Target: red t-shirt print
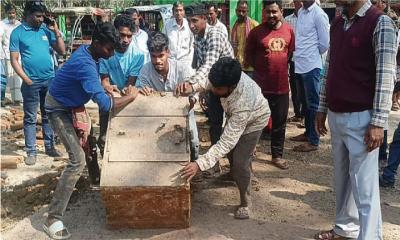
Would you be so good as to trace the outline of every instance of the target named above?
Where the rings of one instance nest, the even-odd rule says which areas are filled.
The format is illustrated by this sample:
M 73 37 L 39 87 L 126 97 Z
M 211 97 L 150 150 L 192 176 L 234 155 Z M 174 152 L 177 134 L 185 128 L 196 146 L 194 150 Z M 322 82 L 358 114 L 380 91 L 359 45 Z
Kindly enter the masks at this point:
M 253 75 L 254 79 L 262 89 L 264 94 L 286 94 L 289 92 L 288 69 L 288 58 L 293 52 L 295 48 L 294 44 L 295 42 L 293 29 L 287 23 L 283 23 L 279 29 L 271 29 L 265 24 L 260 25 L 251 31 L 247 40 L 246 49 L 246 60 L 255 70 Z

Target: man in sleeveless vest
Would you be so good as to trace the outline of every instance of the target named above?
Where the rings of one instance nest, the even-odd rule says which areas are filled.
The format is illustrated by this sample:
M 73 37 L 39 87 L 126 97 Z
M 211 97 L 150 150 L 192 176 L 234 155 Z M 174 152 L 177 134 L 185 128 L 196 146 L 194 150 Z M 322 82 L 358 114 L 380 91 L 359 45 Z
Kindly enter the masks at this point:
M 325 123 L 327 115 L 331 132 L 332 149 L 334 162 L 334 186 L 336 193 L 336 216 L 334 229 L 316 234 L 316 239 L 340 239 L 355 238 L 364 240 L 369 239 L 382 239 L 382 226 L 379 191 L 378 160 L 379 147 L 383 140 L 383 132 L 388 119 L 395 76 L 395 69 L 397 48 L 396 41 L 396 28 L 394 22 L 387 16 L 371 5 L 370 1 L 366 0 L 351 1 L 347 0 L 336 0 L 336 4 L 343 6 L 343 14 L 333 21 L 330 31 L 330 48 L 326 65 L 326 72 L 322 77 L 322 82 L 319 107 L 316 119 L 316 129 L 319 134 L 324 135 L 328 132 Z

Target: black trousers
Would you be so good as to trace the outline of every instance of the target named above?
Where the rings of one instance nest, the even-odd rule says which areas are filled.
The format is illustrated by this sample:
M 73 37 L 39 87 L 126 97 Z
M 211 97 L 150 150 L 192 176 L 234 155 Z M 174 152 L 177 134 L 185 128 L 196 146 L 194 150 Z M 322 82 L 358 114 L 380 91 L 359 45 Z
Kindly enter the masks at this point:
M 264 94 L 264 96 L 268 101 L 271 112 L 272 123 L 271 144 L 271 150 L 272 158 L 281 158 L 283 154 L 284 143 L 285 139 L 286 124 L 288 112 L 289 104 L 289 94 L 278 95 L 274 94 Z
M 292 101 L 295 115 L 297 117 L 304 117 L 304 107 L 302 103 L 301 99 L 299 95 L 299 87 L 297 83 L 298 74 L 295 73 L 295 65 L 293 61 L 290 61 L 289 68 L 289 80 L 291 92 Z
M 220 138 L 223 129 L 222 124 L 223 126 L 223 117 L 224 111 L 221 104 L 220 99 L 220 98 L 216 96 L 210 91 L 207 94 L 207 114 L 210 127 L 209 132 L 210 136 L 211 144 L 212 145 L 216 144 Z

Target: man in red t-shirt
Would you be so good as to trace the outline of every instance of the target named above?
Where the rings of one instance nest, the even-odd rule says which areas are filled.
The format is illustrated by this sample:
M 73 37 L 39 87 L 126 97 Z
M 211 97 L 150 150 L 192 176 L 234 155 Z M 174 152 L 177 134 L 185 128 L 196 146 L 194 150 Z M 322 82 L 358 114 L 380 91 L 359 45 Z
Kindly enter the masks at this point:
M 252 30 L 249 35 L 246 43 L 245 56 L 246 62 L 255 69 L 253 77 L 261 88 L 264 95 L 267 99 L 269 103 L 271 111 L 272 124 L 271 145 L 272 161 L 276 166 L 282 169 L 287 169 L 288 167 L 286 160 L 282 159 L 285 137 L 286 123 L 289 105 L 288 62 L 295 48 L 295 40 L 293 30 L 289 24 L 283 22 L 283 16 L 282 1 L 263 1 L 266 20 L 265 22 Z

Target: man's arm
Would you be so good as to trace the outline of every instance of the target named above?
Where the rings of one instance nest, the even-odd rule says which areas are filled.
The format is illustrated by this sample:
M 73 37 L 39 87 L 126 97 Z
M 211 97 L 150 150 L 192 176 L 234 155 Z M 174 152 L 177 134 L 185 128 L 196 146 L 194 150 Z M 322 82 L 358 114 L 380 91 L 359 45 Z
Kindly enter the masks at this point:
M 230 152 L 236 145 L 243 133 L 246 128 L 249 119 L 252 113 L 248 110 L 244 110 L 246 111 L 242 111 L 234 113 L 232 115 L 228 120 L 220 139 L 216 144 L 211 147 L 207 153 L 199 157 L 199 158 L 196 162 L 202 171 L 209 169 L 214 166 L 216 162 Z
M 10 52 L 10 56 L 11 64 L 14 70 L 23 81 L 28 85 L 32 85 L 33 83 L 31 79 L 26 75 L 22 67 L 19 62 L 20 54 L 19 52 Z
M 328 108 L 326 100 L 326 90 L 327 78 L 329 70 L 330 54 L 330 49 L 328 49 L 328 51 L 324 67 L 324 70 L 321 75 L 321 82 L 319 98 L 319 105 L 318 110 L 316 115 L 315 128 L 318 134 L 322 135 L 322 136 L 326 135 L 328 131 L 325 122 L 326 124 L 326 119 Z
M 320 55 L 321 55 L 327 51 L 329 47 L 329 25 L 329 20 L 328 16 L 324 13 L 322 14 L 318 14 L 317 17 L 314 22 L 315 22 L 316 27 L 318 36 L 319 46 L 318 45 Z
M 255 64 L 255 59 L 257 43 L 257 38 L 255 30 L 251 30 L 246 41 L 245 52 L 245 62 L 249 65 L 254 68 Z
M 59 55 L 65 55 L 65 44 L 60 31 L 57 24 L 54 20 L 54 24 L 48 26 L 48 29 L 52 31 L 54 35 L 55 39 L 53 39 L 51 46 Z
M 126 87 L 129 86 L 135 86 L 136 84 L 137 78 L 139 77 L 135 76 L 129 76 L 127 81 L 126 83 Z

